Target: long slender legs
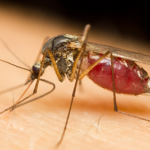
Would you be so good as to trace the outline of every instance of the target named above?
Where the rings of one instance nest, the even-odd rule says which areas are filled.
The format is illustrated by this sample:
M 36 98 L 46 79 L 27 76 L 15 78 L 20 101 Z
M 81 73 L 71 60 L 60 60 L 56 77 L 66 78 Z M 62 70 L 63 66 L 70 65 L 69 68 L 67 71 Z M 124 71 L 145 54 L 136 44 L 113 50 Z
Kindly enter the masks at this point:
M 41 47 L 38 53 L 37 57 L 35 61 L 36 62 L 39 60 L 43 46 L 47 41 L 48 41 L 49 37 L 45 37 L 45 39 L 44 39 Z M 30 78 L 30 74 L 27 78 L 27 82 Z
M 87 35 L 90 28 L 90 25 L 89 24 L 87 25 L 86 26 L 83 33 L 82 40 L 81 38 L 82 44 L 80 50 L 80 51 L 77 56 L 73 66 L 71 75 L 69 80 L 72 82 L 74 80 L 75 76 L 76 69 L 80 58 L 81 58 L 81 53 L 82 55 L 84 50 L 83 45 L 84 45 L 87 38 Z
M 103 55 L 96 61 L 91 65 L 83 72 L 82 73 L 79 77 L 79 81 L 80 80 L 92 70 L 98 63 L 110 54 L 109 50 L 108 52 L 107 52 Z
M 55 84 L 49 81 L 42 79 L 40 79 L 40 80 L 53 86 L 53 88 L 47 92 L 33 99 L 29 100 L 25 102 L 23 102 L 35 94 L 33 93 L 29 95 L 23 99 L 21 101 L 21 97 L 23 97 L 23 96 L 30 86 L 30 84 L 21 96 L 17 102 L 18 103 L 16 103 L 13 105 L 9 107 L 1 112 L 0 113 L 1 114 L 5 112 L 6 111 L 11 110 L 12 111 L 14 109 L 26 104 L 36 100 L 49 94 L 53 91 L 54 91 L 55 87 Z M 30 83 L 31 84 L 33 81 Z
M 77 85 L 77 84 L 79 80 L 79 75 L 83 59 L 84 54 L 86 47 L 86 45 L 87 35 L 90 28 L 90 25 L 86 25 L 85 29 L 84 29 L 82 41 L 83 43 L 81 47 L 80 51 L 82 51 L 81 60 L 77 76 L 76 80 L 72 94 L 72 97 L 69 109 L 66 120 L 65 125 L 63 131 L 63 132 L 59 141 L 56 146 L 59 146 L 61 143 L 64 137 L 68 123 L 72 107 L 74 98 L 75 96 Z
M 50 49 L 46 49 L 43 55 L 43 56 L 40 69 L 37 79 L 36 86 L 35 84 L 34 93 L 38 92 L 37 91 L 39 82 L 41 74 L 42 74 L 42 70 L 44 65 L 45 58 L 48 52 L 49 57 L 51 60 L 56 74 L 58 78 L 58 80 L 62 82 L 63 81 L 63 77 L 61 75 L 59 71 L 54 57 Z
M 20 101 L 19 102 L 13 109 L 15 108 L 15 109 L 26 104 L 34 101 L 45 96 L 49 94 L 53 91 L 54 91 L 55 87 L 55 84 L 49 81 L 42 79 L 39 80 L 49 84 L 53 86 L 53 88 L 46 93 L 43 94 L 33 99 L 29 100 L 25 102 L 24 101 L 29 98 L 28 96 L 23 99 Z M 32 95 L 31 94 L 31 96 L 32 96 Z M 23 102 L 24 102 L 24 103 L 23 104 Z
M 31 81 L 29 85 L 26 89 L 21 96 L 14 105 L 9 107 L 1 112 L 0 113 L 1 114 L 5 112 L 6 111 L 7 111 L 16 106 L 23 96 L 29 88 L 33 81 Z

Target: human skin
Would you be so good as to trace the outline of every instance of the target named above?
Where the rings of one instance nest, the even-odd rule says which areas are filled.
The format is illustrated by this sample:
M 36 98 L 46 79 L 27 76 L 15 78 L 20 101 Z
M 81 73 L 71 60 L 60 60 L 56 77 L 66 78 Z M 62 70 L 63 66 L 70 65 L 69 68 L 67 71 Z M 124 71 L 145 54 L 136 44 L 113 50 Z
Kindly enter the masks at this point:
M 84 78 L 81 86 L 78 86 L 77 91 L 67 129 L 63 140 L 59 148 L 60 149 L 84 149 L 88 150 L 99 149 L 129 149 L 149 149 L 150 143 L 150 133 L 149 129 L 150 123 L 114 112 L 113 109 L 112 92 L 102 89 L 96 85 L 86 77 Z M 21 107 L 12 112 L 11 114 L 7 112 L 0 116 L 0 145 L 1 149 L 41 150 L 56 149 L 56 145 L 60 138 L 63 130 L 68 111 L 74 84 L 69 82 L 67 79 L 62 83 L 59 82 L 52 67 L 48 68 L 42 77 L 56 84 L 56 88 L 54 92 L 36 101 Z M 24 61 L 31 66 L 33 65 L 42 44 L 44 37 L 48 35 L 51 37 L 61 34 L 67 33 L 81 35 L 84 27 L 77 28 L 74 24 L 74 26 L 68 23 L 70 22 L 64 22 L 60 19 L 56 20 L 55 17 L 48 18 L 32 12 L 35 15 L 31 15 L 22 10 L 11 8 L 2 7 L 0 10 L 0 19 L 2 20 L 0 24 L 0 35 L 7 44 L 12 50 L 16 54 Z M 149 96 L 139 96 L 117 95 L 118 109 L 138 116 L 149 119 L 150 105 Z M 1 72 L 0 89 L 3 90 L 25 82 L 29 74 L 28 72 L 8 65 L 0 61 Z M 16 91 L 3 94 L 0 98 L 0 110 L 3 110 L 13 104 L 20 96 L 26 87 L 24 87 Z M 0 41 L 0 50 L 1 54 L 0 58 L 15 64 L 24 66 L 10 54 Z M 96 34 L 92 33 L 92 27 L 88 38 L 93 42 L 106 43 L 111 46 L 111 40 L 103 38 L 104 33 L 103 32 L 99 38 L 99 33 Z M 130 50 L 148 49 L 150 47 L 134 42 L 130 42 Z M 51 89 L 50 85 L 40 83 L 37 95 L 39 95 Z M 129 45 L 129 43 L 124 43 L 118 37 L 114 46 L 128 49 L 125 45 Z M 35 83 L 29 90 L 27 94 L 32 93 Z M 149 72 L 149 67 L 144 64 L 144 68 Z

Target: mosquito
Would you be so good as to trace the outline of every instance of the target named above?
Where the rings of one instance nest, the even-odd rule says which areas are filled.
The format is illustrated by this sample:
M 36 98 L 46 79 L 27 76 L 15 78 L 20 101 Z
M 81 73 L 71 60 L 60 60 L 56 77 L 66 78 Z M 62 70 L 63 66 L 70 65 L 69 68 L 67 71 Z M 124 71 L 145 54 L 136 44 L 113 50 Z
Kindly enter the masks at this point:
M 54 69 L 59 81 L 63 82 L 66 76 L 70 82 L 76 79 L 74 87 L 72 94 L 72 97 L 63 132 L 59 141 L 57 145 L 60 145 L 64 137 L 65 133 L 68 123 L 71 111 L 72 106 L 74 99 L 78 82 L 83 79 L 86 75 L 95 83 L 100 86 L 113 92 L 114 111 L 133 117 L 147 121 L 150 121 L 150 120 L 120 111 L 118 109 L 116 98 L 116 93 L 139 95 L 145 93 L 150 93 L 150 79 L 147 72 L 141 67 L 134 62 L 146 63 L 150 65 L 150 56 L 145 55 L 140 53 L 132 52 L 118 48 L 113 47 L 105 45 L 87 42 L 88 32 L 90 28 L 90 24 L 86 24 L 85 28 L 82 36 L 78 36 L 67 34 L 59 35 L 45 41 L 39 54 L 36 60 L 38 60 L 41 52 L 42 52 L 43 56 L 42 60 L 37 62 L 33 65 L 32 69 L 27 69 L 10 63 L 3 60 L 0 60 L 16 67 L 30 71 L 31 74 L 27 81 L 25 85 L 29 83 L 29 85 L 15 104 L 0 112 L 0 114 L 4 112 L 9 110 L 11 111 L 16 108 L 26 104 L 46 95 L 53 91 L 55 87 L 54 83 L 48 81 L 41 78 L 45 70 L 48 66 L 52 66 Z M 49 92 L 31 100 L 27 99 L 37 92 L 39 81 L 43 81 L 54 86 Z M 22 98 L 28 89 L 35 79 L 37 80 L 33 93 L 23 99 Z M 8 90 L 14 89 L 20 87 L 20 85 L 10 89 Z M 5 92 L 9 90 L 3 91 Z

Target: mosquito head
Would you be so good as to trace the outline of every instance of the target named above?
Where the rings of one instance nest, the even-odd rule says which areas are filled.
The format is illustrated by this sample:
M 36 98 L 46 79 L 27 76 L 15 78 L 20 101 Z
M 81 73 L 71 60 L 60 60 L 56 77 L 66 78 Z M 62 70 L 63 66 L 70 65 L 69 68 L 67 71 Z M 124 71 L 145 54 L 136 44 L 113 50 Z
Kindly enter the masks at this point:
M 41 61 L 39 61 L 35 63 L 32 67 L 32 71 L 31 78 L 33 79 L 37 78 L 40 70 L 41 65 Z M 41 75 L 43 75 L 44 71 L 44 69 L 43 67 Z

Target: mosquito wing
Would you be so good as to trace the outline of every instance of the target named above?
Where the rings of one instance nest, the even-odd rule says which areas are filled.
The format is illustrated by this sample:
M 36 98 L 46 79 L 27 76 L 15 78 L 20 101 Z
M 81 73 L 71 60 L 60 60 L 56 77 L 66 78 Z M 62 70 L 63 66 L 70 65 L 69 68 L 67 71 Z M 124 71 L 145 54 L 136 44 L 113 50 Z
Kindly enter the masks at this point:
M 145 64 L 149 64 L 150 66 L 150 56 L 148 55 L 143 54 L 129 51 L 118 48 L 105 45 L 97 44 L 88 42 L 86 47 L 86 51 L 91 51 L 99 53 L 103 53 L 102 54 L 108 51 L 112 52 L 113 56 L 122 58 L 130 60 L 137 62 L 143 63 Z

